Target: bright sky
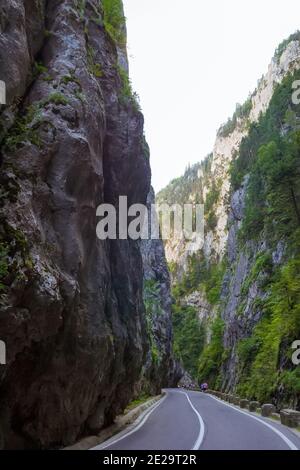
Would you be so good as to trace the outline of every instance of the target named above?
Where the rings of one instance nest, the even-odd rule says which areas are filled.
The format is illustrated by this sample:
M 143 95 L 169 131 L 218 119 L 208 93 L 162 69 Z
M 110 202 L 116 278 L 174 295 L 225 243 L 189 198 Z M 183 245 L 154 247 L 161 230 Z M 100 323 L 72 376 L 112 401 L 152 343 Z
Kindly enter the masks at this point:
M 212 151 L 217 129 L 234 112 L 236 102 L 244 102 L 250 91 L 254 90 L 258 80 L 266 70 L 276 48 L 281 41 L 300 28 L 300 0 L 124 0 L 125 14 L 127 19 L 130 73 L 134 88 L 140 96 L 142 108 L 145 116 L 146 137 L 150 146 L 153 184 L 156 191 L 160 190 L 173 178 L 181 175 L 188 164 L 198 162 Z

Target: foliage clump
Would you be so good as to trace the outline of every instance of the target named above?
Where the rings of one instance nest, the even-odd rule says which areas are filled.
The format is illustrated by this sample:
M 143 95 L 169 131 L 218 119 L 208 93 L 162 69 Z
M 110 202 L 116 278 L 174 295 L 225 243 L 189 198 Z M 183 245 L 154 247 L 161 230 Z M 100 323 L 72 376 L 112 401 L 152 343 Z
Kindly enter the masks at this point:
M 156 317 L 162 313 L 160 294 L 160 288 L 159 283 L 153 279 L 149 279 L 144 281 L 143 297 L 146 313 L 146 317 L 148 337 L 150 341 L 152 360 L 153 364 L 158 364 L 160 361 L 160 353 L 157 346 L 154 335 L 154 326 L 153 324 Z
M 126 30 L 125 26 L 126 22 L 123 10 L 122 0 L 103 0 L 102 5 L 103 5 L 104 21 L 104 25 L 107 32 L 111 38 L 116 44 L 120 46 L 125 47 L 126 43 Z
M 236 106 L 236 109 L 231 119 L 230 117 L 227 122 L 221 127 L 218 133 L 218 135 L 224 138 L 228 137 L 236 128 L 240 120 L 246 120 L 249 116 L 252 109 L 252 99 L 250 96 L 245 102 L 244 104 L 240 105 L 239 102 Z
M 223 343 L 224 323 L 222 319 L 218 316 L 213 322 L 211 326 L 211 338 L 210 342 L 206 346 L 200 358 L 198 370 L 198 375 L 199 381 L 204 382 L 208 382 L 210 388 L 219 388 L 221 384 L 220 383 L 220 378 L 221 376 L 220 371 L 223 360 L 224 348 Z
M 282 55 L 286 49 L 290 42 L 295 41 L 299 41 L 300 43 L 300 31 L 296 31 L 296 32 L 289 36 L 289 38 L 285 39 L 278 47 L 275 52 L 274 58 L 279 62 L 280 59 Z
M 300 383 L 299 366 L 292 366 L 291 357 L 292 352 L 291 345 L 300 334 L 300 259 L 299 255 L 289 261 L 282 267 L 277 272 L 272 283 L 268 288 L 269 294 L 263 305 L 264 313 L 262 318 L 255 328 L 251 336 L 239 342 L 238 351 L 241 373 L 238 391 L 244 395 L 262 402 L 271 400 L 279 387 L 283 388 L 287 402 L 291 399 L 295 399 L 300 389 Z M 278 367 L 279 361 L 290 366 L 284 369 Z

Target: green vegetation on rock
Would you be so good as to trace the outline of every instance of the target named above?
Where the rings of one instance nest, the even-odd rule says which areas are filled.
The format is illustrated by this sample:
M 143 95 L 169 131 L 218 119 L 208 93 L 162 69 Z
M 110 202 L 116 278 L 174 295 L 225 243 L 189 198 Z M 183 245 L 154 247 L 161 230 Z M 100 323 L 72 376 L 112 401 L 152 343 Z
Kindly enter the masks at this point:
M 198 373 L 198 377 L 201 382 L 205 381 L 209 383 L 209 387 L 218 389 L 221 385 L 220 380 L 221 375 L 220 371 L 223 360 L 224 347 L 223 346 L 223 341 L 224 323 L 222 319 L 218 316 L 213 322 L 211 326 L 211 339 L 204 349 L 199 362 Z
M 264 314 L 262 319 L 254 329 L 252 336 L 241 341 L 238 346 L 241 374 L 238 390 L 241 394 L 263 402 L 272 399 L 275 391 L 280 385 L 284 388 L 286 399 L 293 398 L 299 393 L 300 383 L 299 366 L 292 367 L 291 357 L 291 343 L 300 336 L 300 256 L 290 260 L 281 268 L 277 272 L 272 283 L 268 288 L 269 294 L 264 303 Z M 289 364 L 289 370 L 283 370 L 278 367 L 280 357 L 283 364 Z
M 113 41 L 120 46 L 126 47 L 126 39 L 125 18 L 123 8 L 122 0 L 103 0 L 102 5 L 103 5 L 104 19 L 104 25 L 107 32 Z
M 184 299 L 188 295 L 196 291 L 203 294 L 212 308 L 220 303 L 222 282 L 226 266 L 225 261 L 213 264 L 210 267 L 201 253 L 190 257 L 188 270 L 183 277 L 182 281 L 174 285 L 173 290 L 173 294 L 175 301 L 173 308 L 174 348 L 176 355 L 182 362 L 186 370 L 195 378 L 198 376 L 199 359 L 203 357 L 203 348 L 205 352 L 206 335 L 207 325 L 199 320 L 196 308 L 186 305 Z M 214 329 L 213 325 L 213 334 L 217 333 L 217 321 Z M 206 358 L 210 354 L 211 348 L 206 352 Z
M 250 96 L 245 102 L 245 103 L 241 105 L 239 104 L 236 105 L 236 110 L 233 115 L 231 119 L 230 117 L 227 122 L 221 127 L 218 133 L 218 135 L 224 138 L 228 137 L 236 128 L 239 120 L 246 120 L 249 116 L 252 109 L 252 100 Z
M 193 377 L 197 376 L 199 358 L 204 346 L 205 338 L 205 331 L 198 318 L 196 310 L 192 307 L 181 305 L 178 303 L 173 306 L 173 318 L 174 340 L 174 352 L 176 356 L 182 363 L 184 367 L 191 375 Z
M 129 76 L 127 72 L 121 66 L 117 65 L 117 69 L 121 82 L 121 92 L 119 96 L 120 102 L 125 105 L 129 103 L 132 105 L 134 110 L 136 111 L 140 111 L 141 109 L 139 101 L 139 96 L 134 92 L 132 88 L 132 84 Z
M 160 354 L 155 341 L 153 329 L 153 321 L 156 316 L 161 314 L 162 310 L 161 306 L 160 293 L 160 287 L 158 282 L 152 279 L 148 280 L 145 280 L 144 283 L 143 298 L 146 312 L 147 330 L 150 341 L 152 360 L 154 364 L 159 363 L 160 359 Z
M 275 52 L 275 59 L 276 59 L 278 63 L 282 55 L 291 41 L 299 41 L 300 43 L 300 31 L 296 31 L 296 32 L 289 36 L 288 38 L 281 42 L 281 43 L 278 47 Z

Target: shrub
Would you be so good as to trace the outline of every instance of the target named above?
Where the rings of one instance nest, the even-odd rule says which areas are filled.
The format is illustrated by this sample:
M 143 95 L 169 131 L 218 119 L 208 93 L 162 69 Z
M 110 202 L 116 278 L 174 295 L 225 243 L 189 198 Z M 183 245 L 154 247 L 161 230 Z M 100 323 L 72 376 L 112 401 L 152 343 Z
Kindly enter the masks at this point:
M 126 46 L 126 38 L 125 23 L 126 21 L 124 16 L 122 0 L 103 0 L 102 5 L 103 5 L 104 19 L 104 25 L 107 32 L 111 38 L 114 42 L 121 46 Z
M 255 328 L 251 337 L 240 342 L 238 351 L 241 362 L 241 367 L 246 367 L 246 372 L 241 375 L 239 389 L 247 395 L 260 401 L 268 401 L 272 399 L 277 388 L 282 381 L 292 394 L 297 397 L 299 382 L 299 373 L 294 370 L 281 373 L 278 367 L 279 359 L 283 357 L 290 361 L 290 347 L 295 338 L 299 338 L 300 332 L 300 260 L 299 256 L 290 261 L 279 270 L 271 285 L 268 289 L 268 296 L 264 304 L 264 314 L 262 319 Z
M 199 357 L 203 349 L 205 340 L 205 332 L 204 328 L 199 321 L 196 310 L 192 307 L 191 307 L 178 304 L 173 306 L 173 318 L 174 340 L 174 352 L 176 356 L 182 363 L 184 367 L 193 377 L 197 377 L 197 372 Z
M 88 71 L 97 78 L 101 78 L 103 75 L 103 73 L 101 65 L 95 61 L 95 53 L 94 49 L 90 46 L 88 46 L 87 49 L 87 57 Z
M 289 38 L 285 39 L 278 47 L 275 52 L 274 58 L 279 62 L 280 59 L 283 53 L 286 49 L 289 43 L 296 40 L 300 42 L 300 31 L 296 31 L 296 32 L 289 36 Z
M 230 117 L 227 122 L 221 127 L 218 133 L 218 135 L 225 138 L 229 136 L 235 129 L 237 126 L 239 120 L 243 120 L 248 118 L 252 109 L 252 99 L 250 96 L 245 102 L 242 106 L 238 103 L 236 106 L 236 109 L 231 119 Z
M 224 351 L 223 340 L 224 324 L 223 320 L 218 316 L 214 321 L 211 327 L 211 339 L 209 344 L 205 347 L 203 352 L 200 358 L 198 370 L 198 377 L 199 381 L 204 382 L 204 381 L 209 383 L 209 387 L 212 388 L 216 386 L 219 381 L 220 375 L 220 369 L 222 364 Z

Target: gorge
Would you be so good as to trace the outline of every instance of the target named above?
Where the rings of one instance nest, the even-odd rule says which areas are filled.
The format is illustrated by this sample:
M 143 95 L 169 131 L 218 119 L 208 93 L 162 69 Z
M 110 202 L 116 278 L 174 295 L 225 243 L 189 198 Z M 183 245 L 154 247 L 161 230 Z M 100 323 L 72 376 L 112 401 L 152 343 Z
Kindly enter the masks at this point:
M 121 0 L 110 1 L 6 0 L 1 2 L 0 71 L 7 88 L 7 106 L 1 107 L 0 288 L 1 301 L 0 320 L 0 336 L 7 349 L 7 364 L 0 366 L 0 446 L 5 448 L 50 447 L 71 444 L 80 436 L 95 432 L 111 422 L 139 392 L 157 394 L 163 386 L 174 386 L 180 378 L 181 370 L 172 357 L 172 333 L 169 279 L 160 242 L 145 248 L 143 269 L 142 249 L 136 240 L 99 240 L 96 235 L 96 209 L 102 202 L 116 205 L 119 195 L 127 196 L 129 204 L 146 203 L 150 187 L 149 151 L 143 134 L 143 117 L 129 81 L 126 45 L 126 28 Z M 146 315 L 147 294 L 159 310 L 159 315 L 149 307 Z M 144 270 L 149 287 L 145 294 L 143 278 Z
M 300 369 L 291 359 L 293 352 L 292 345 L 300 335 L 300 277 L 299 250 L 300 235 L 299 214 L 300 202 L 299 101 L 296 97 L 300 75 L 300 34 L 296 33 L 278 46 L 267 73 L 259 82 L 257 88 L 243 105 L 238 105 L 232 118 L 219 129 L 213 153 L 200 163 L 188 168 L 183 176 L 173 181 L 158 194 L 158 201 L 182 204 L 186 201 L 205 204 L 205 240 L 203 249 L 190 257 L 184 241 L 167 240 L 166 252 L 173 281 L 173 294 L 176 300 L 173 317 L 176 352 L 189 372 L 200 381 L 208 381 L 210 387 L 260 401 L 271 401 L 278 406 L 300 408 Z
M 298 409 L 300 405 L 300 367 L 292 362 L 292 343 L 300 339 L 300 107 L 294 84 L 300 80 L 300 33 L 295 33 L 278 47 L 267 73 L 247 100 L 219 130 L 213 152 L 198 164 L 188 167 L 184 175 L 173 181 L 156 196 L 157 203 L 178 204 L 205 204 L 205 238 L 203 248 L 190 256 L 186 240 L 141 239 L 97 236 L 98 208 L 104 204 L 120 209 L 120 197 L 126 197 L 127 205 L 142 204 L 150 211 L 156 199 L 151 183 L 150 152 L 145 136 L 143 115 L 129 77 L 125 17 L 121 0 L 2 0 L 0 4 L 0 80 L 6 84 L 6 103 L 0 110 L 0 344 L 5 346 L 6 360 L 0 362 L 0 449 L 52 449 L 67 446 L 108 426 L 135 398 L 160 394 L 163 388 L 176 387 L 184 375 L 194 382 L 207 381 L 212 388 Z M 116 234 L 124 230 L 116 217 Z

